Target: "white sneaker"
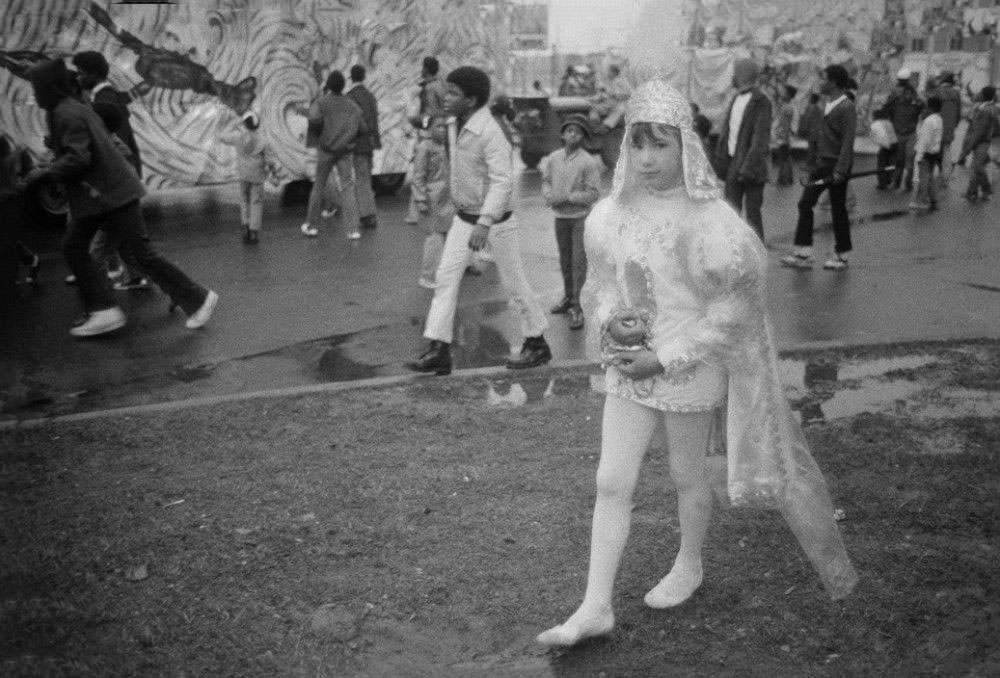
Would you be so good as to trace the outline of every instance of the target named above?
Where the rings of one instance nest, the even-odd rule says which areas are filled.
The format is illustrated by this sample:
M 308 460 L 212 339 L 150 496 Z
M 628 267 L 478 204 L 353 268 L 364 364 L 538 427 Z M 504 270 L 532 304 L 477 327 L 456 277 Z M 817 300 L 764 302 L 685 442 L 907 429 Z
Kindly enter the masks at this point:
M 800 268 L 804 269 L 813 267 L 814 260 L 812 256 L 796 253 L 791 253 L 781 258 L 780 263 L 784 266 L 794 268 Z
M 436 288 L 436 282 L 425 277 L 421 277 L 418 281 L 418 285 L 423 288 L 432 290 Z
M 359 240 L 362 238 L 362 234 L 358 231 L 354 231 L 350 233 L 349 232 L 348 239 L 354 241 Z
M 301 225 L 300 229 L 303 235 L 310 237 L 316 237 L 318 234 L 318 229 L 312 226 L 307 222 Z
M 125 271 L 124 267 L 120 267 L 111 271 L 110 268 L 107 272 L 107 276 L 109 280 L 116 281 L 120 279 L 123 275 Z
M 321 213 L 322 218 L 328 219 L 334 217 L 337 213 L 337 208 L 332 208 L 328 210 L 322 210 Z
M 70 329 L 70 334 L 75 337 L 91 337 L 107 333 L 123 327 L 126 323 L 126 317 L 121 308 L 117 306 L 92 312 L 87 316 L 86 320 Z
M 823 269 L 827 270 L 840 271 L 844 270 L 848 268 L 848 260 L 841 258 L 838 256 L 833 256 L 826 261 L 823 265 Z
M 191 316 L 187 320 L 185 324 L 188 329 L 196 329 L 205 325 L 211 317 L 219 300 L 218 294 L 210 289 L 201 307 Z

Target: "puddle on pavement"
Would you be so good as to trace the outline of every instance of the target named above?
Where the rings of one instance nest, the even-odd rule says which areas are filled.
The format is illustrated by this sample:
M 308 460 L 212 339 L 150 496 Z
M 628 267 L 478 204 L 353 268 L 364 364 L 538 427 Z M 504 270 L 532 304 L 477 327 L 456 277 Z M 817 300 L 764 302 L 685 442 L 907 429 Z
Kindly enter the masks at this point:
M 404 362 L 413 358 L 426 342 L 420 335 L 424 317 L 413 317 L 408 323 L 375 327 L 367 330 L 335 336 L 317 343 L 320 353 L 317 360 L 318 377 L 325 381 L 344 381 L 407 373 Z M 457 310 L 452 355 L 454 369 L 472 368 L 499 365 L 511 354 L 511 330 L 506 312 L 506 301 L 491 301 L 462 307 Z M 386 357 L 395 357 L 396 361 L 386 362 Z

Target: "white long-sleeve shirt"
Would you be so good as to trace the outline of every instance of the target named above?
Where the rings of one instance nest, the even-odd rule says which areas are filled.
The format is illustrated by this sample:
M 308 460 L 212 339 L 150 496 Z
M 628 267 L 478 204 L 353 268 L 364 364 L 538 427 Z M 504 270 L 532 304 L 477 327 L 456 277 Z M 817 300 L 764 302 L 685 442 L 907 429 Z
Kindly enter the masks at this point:
M 498 221 L 506 211 L 511 211 L 513 186 L 512 149 L 503 132 L 485 106 L 473 113 L 461 129 L 457 130 L 454 122 L 449 122 L 449 135 L 451 154 L 451 194 L 453 203 L 458 210 L 472 215 L 487 215 Z
M 943 132 L 943 121 L 940 113 L 932 113 L 923 120 L 918 127 L 917 132 L 917 139 L 915 143 L 915 157 L 916 161 L 920 161 L 925 154 L 935 154 L 940 152 Z

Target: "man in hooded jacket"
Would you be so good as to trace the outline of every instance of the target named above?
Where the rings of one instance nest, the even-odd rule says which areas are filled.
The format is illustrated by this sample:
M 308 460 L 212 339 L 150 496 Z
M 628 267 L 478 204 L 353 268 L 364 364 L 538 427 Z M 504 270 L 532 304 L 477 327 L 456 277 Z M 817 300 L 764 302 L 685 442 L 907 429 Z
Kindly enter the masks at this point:
M 101 120 L 91 107 L 73 96 L 73 79 L 60 58 L 34 66 L 26 74 L 32 85 L 37 103 L 44 110 L 55 160 L 47 166 L 34 169 L 24 180 L 22 190 L 43 179 L 64 184 L 68 200 L 70 216 L 62 247 L 65 259 L 76 279 L 86 314 L 69 332 L 74 337 L 87 337 L 108 333 L 126 325 L 125 315 L 116 302 L 110 282 L 91 257 L 89 251 L 91 241 L 98 229 L 105 229 L 118 237 L 147 275 L 189 315 L 185 326 L 194 329 L 206 324 L 218 301 L 218 294 L 199 285 L 153 250 L 143 221 L 139 201 L 144 194 L 144 188 L 134 168 L 116 147 Z

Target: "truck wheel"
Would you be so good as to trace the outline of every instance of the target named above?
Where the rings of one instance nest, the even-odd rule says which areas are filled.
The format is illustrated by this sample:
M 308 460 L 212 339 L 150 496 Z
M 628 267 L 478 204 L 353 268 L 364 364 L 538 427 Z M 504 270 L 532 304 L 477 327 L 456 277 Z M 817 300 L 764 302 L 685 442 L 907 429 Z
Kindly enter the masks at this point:
M 29 223 L 47 230 L 60 230 L 64 228 L 67 220 L 68 206 L 64 189 L 58 184 L 47 182 L 43 182 L 34 187 L 29 194 L 27 202 L 27 218 Z
M 405 179 L 405 174 L 401 173 L 395 173 L 393 174 L 386 174 L 374 175 L 372 178 L 372 186 L 376 195 L 381 196 L 390 196 L 396 193 L 404 183 Z
M 525 165 L 529 169 L 536 169 L 544 155 L 534 152 L 522 151 L 521 158 Z
M 289 181 L 284 187 L 282 191 L 281 204 L 284 207 L 306 204 L 308 201 L 312 186 L 312 181 L 305 179 Z

